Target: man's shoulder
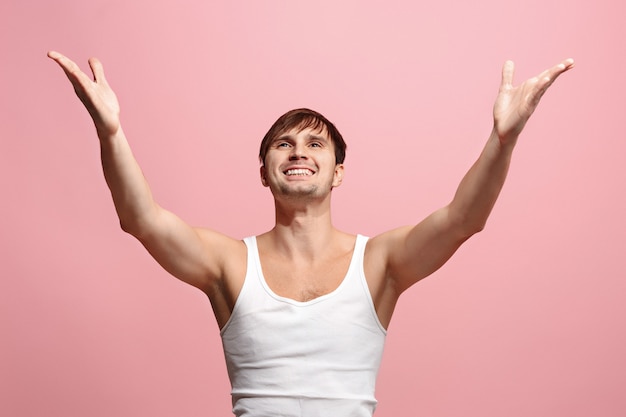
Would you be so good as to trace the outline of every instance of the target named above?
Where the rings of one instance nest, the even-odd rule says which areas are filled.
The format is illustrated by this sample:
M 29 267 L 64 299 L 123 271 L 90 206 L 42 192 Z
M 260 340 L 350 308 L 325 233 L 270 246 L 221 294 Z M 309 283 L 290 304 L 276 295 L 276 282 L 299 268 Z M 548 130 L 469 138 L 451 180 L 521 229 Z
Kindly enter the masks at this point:
M 383 253 L 387 252 L 401 241 L 401 240 L 406 238 L 412 226 L 402 226 L 370 237 L 367 244 L 368 252 Z
M 196 232 L 204 244 L 206 256 L 216 262 L 222 265 L 223 268 L 227 268 L 229 264 L 233 262 L 238 263 L 246 259 L 246 246 L 243 239 L 237 239 L 213 230 L 205 228 L 195 228 Z

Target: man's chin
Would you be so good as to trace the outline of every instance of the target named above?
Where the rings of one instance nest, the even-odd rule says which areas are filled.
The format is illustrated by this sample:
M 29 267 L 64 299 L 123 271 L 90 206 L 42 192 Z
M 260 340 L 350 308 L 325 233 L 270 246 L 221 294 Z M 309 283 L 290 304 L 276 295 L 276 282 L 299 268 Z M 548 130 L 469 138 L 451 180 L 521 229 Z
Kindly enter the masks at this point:
M 282 186 L 278 188 L 278 193 L 273 192 L 276 197 L 280 197 L 288 199 L 298 199 L 317 198 L 321 197 L 323 193 L 320 191 L 319 187 L 315 186 L 308 185 L 304 186 L 291 185 L 289 186 Z

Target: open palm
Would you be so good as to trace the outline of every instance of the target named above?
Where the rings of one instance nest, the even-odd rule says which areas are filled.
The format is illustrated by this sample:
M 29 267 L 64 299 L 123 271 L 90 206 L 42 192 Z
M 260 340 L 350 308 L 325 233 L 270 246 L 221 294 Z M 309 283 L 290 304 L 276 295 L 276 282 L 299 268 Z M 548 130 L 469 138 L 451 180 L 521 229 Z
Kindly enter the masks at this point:
M 57 52 L 51 51 L 47 55 L 59 64 L 72 84 L 77 95 L 88 111 L 94 122 L 99 136 L 101 137 L 115 134 L 120 129 L 120 117 L 119 119 L 120 108 L 119 103 L 115 94 L 108 84 L 104 75 L 104 71 L 101 62 L 95 58 L 89 58 L 89 65 L 93 74 L 93 80 L 83 72 L 80 69 L 77 64 L 72 61 L 68 58 Z
M 559 75 L 573 67 L 573 60 L 567 59 L 551 68 L 547 69 L 537 76 L 527 80 L 519 86 L 513 86 L 514 64 L 511 60 L 504 64 L 502 72 L 502 80 L 497 98 L 493 109 L 495 131 L 502 142 L 515 140 L 536 108 L 542 96 Z

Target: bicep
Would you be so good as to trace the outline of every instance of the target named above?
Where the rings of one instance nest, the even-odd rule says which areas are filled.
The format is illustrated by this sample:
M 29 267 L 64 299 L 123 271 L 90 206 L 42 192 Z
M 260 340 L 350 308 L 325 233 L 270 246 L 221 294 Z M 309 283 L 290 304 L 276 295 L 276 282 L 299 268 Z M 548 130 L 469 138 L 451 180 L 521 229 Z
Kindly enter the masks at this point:
M 137 238 L 160 265 L 172 275 L 187 283 L 206 291 L 213 281 L 222 277 L 224 273 L 225 254 L 229 247 L 233 247 L 241 242 L 218 233 L 207 229 L 194 228 L 176 215 L 164 209 L 159 208 L 153 219 L 140 235 L 136 235 Z
M 454 221 L 450 219 L 448 206 L 436 211 L 414 226 L 403 227 L 389 232 L 386 239 L 388 258 L 387 266 L 389 278 L 395 280 L 395 287 L 401 292 L 407 289 L 415 283 L 436 271 L 444 264 L 469 237 L 461 233 L 461 228 L 456 226 Z

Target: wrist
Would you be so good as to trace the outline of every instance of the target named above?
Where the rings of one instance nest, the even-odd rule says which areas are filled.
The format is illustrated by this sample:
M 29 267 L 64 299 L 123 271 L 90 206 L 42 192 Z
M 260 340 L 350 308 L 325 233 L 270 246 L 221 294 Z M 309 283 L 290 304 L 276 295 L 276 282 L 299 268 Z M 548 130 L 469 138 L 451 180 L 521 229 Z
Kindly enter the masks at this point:
M 497 146 L 500 152 L 511 154 L 518 140 L 519 134 L 499 135 L 495 127 L 494 127 L 490 136 L 490 140 L 494 142 Z
M 510 131 L 506 133 L 500 133 L 494 124 L 492 131 L 492 135 L 495 136 L 502 145 L 512 145 L 514 146 L 517 141 L 520 132 L 514 131 Z
M 98 127 L 96 124 L 96 130 L 98 138 L 99 138 L 100 142 L 109 142 L 114 140 L 118 137 L 123 136 L 123 132 L 121 126 L 118 125 L 118 127 L 114 129 L 103 127 Z

